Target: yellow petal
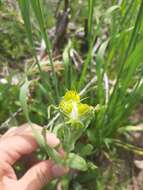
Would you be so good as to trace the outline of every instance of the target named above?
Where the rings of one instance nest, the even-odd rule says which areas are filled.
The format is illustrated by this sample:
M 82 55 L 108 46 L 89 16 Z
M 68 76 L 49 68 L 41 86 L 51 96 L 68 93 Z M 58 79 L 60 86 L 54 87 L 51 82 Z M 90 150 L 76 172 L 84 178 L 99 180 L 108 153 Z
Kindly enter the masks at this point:
M 75 91 L 67 91 L 63 99 L 66 101 L 70 101 L 79 102 L 80 101 L 80 97 L 78 93 Z
M 65 101 L 63 100 L 61 101 L 59 106 L 61 110 L 67 114 L 70 114 L 71 113 L 73 108 L 73 104 L 69 101 Z
M 90 112 L 91 110 L 91 106 L 90 106 L 86 104 L 79 103 L 78 106 L 78 111 L 79 115 L 84 115 Z

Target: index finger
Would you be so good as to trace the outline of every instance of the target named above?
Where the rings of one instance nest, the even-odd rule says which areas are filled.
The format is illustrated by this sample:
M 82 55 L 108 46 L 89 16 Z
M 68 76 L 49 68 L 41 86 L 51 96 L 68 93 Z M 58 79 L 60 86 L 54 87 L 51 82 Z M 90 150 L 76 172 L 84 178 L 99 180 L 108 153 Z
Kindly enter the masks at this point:
M 18 128 L 6 133 L 1 139 L 0 142 L 0 154 L 1 154 L 0 158 L 0 162 L 3 163 L 8 163 L 9 165 L 13 165 L 14 163 L 24 155 L 30 154 L 31 153 L 35 151 L 38 147 L 38 145 L 34 136 L 31 129 L 28 124 L 25 124 Z M 58 138 L 53 134 L 49 132 L 48 131 L 46 135 L 47 143 L 50 147 L 54 147 L 58 145 L 60 142 Z M 40 126 L 33 124 L 31 125 L 40 133 L 42 132 L 42 128 Z

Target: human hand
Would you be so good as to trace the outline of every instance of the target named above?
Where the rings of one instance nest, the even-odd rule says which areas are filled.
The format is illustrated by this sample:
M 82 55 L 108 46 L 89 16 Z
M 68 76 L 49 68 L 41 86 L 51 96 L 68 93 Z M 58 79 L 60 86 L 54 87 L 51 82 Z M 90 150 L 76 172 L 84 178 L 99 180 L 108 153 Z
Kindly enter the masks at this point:
M 0 139 L 0 190 L 40 190 L 54 178 L 59 177 L 67 173 L 67 169 L 55 164 L 52 160 L 39 161 L 35 164 L 28 170 L 21 179 L 17 179 L 17 177 L 12 167 L 14 163 L 18 160 L 22 158 L 26 155 L 29 155 L 33 153 L 38 147 L 38 145 L 32 133 L 32 131 L 28 124 L 25 124 L 17 128 L 12 128 L 5 133 Z M 53 134 L 48 132 L 46 135 L 47 139 L 47 144 L 51 147 L 56 147 L 60 142 L 58 138 Z M 43 131 L 41 127 L 35 124 L 32 124 L 34 128 L 36 128 L 39 132 Z

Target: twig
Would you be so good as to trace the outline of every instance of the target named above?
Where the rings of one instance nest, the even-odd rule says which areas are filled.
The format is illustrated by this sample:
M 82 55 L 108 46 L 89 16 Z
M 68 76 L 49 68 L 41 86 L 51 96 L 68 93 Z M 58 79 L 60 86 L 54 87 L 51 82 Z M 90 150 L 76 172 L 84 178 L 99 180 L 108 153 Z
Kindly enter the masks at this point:
M 60 115 L 60 113 L 57 113 L 53 118 L 49 123 L 47 123 L 49 124 L 44 127 L 49 128 L 52 124 L 53 126 L 53 123 L 57 120 Z
M 107 104 L 109 100 L 109 80 L 107 74 L 108 73 L 104 73 L 104 80 L 105 94 L 105 103 Z
M 56 190 L 62 190 L 62 186 L 61 181 L 58 181 L 57 185 Z
M 9 128 L 9 126 L 8 126 L 11 120 L 19 114 L 22 110 L 22 108 L 19 108 L 18 110 L 11 115 L 11 117 L 9 117 L 6 121 L 1 124 L 0 129 Z
M 91 78 L 93 79 L 85 86 L 83 90 L 81 90 L 80 95 L 82 96 L 91 85 L 97 80 L 97 76 L 93 77 L 95 78 Z

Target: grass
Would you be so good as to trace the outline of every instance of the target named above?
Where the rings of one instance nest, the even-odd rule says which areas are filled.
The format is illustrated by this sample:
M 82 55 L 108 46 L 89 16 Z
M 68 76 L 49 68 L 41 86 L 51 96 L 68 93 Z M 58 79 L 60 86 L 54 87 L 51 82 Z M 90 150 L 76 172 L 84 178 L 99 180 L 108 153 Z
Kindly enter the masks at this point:
M 140 127 L 133 127 L 134 124 L 128 119 L 142 99 L 143 82 L 142 78 L 143 68 L 142 64 L 143 60 L 142 52 L 143 46 L 143 0 L 116 1 L 112 0 L 107 2 L 90 0 L 84 1 L 80 5 L 80 1 L 62 1 L 59 5 L 59 10 L 65 10 L 65 15 L 59 13 L 59 18 L 64 22 L 66 11 L 71 8 L 69 15 L 69 22 L 76 26 L 71 32 L 68 27 L 58 41 L 63 44 L 63 48 L 59 49 L 58 56 L 54 51 L 54 41 L 47 30 L 47 19 L 52 19 L 52 23 L 56 25 L 61 21 L 54 17 L 54 12 L 51 13 L 45 1 L 33 0 L 29 1 L 23 0 L 18 0 L 25 28 L 29 42 L 29 46 L 33 53 L 33 63 L 34 67 L 27 65 L 24 76 L 21 81 L 20 96 L 20 102 L 27 118 L 28 122 L 37 122 L 48 127 L 48 129 L 57 134 L 61 140 L 63 146 L 68 154 L 68 158 L 65 162 L 59 164 L 66 164 L 70 167 L 85 172 L 76 173 L 77 177 L 71 174 L 63 178 L 61 182 L 64 190 L 72 189 L 81 190 L 86 190 L 99 189 L 106 189 L 105 186 L 106 177 L 102 178 L 102 173 L 97 161 L 102 154 L 112 160 L 114 150 L 117 157 L 117 150 L 121 148 L 137 154 L 143 154 L 143 149 L 135 146 L 130 140 L 130 132 L 137 130 L 140 131 Z M 81 102 L 93 107 L 90 113 L 86 109 L 83 113 L 84 119 L 78 118 L 75 122 L 68 111 L 60 107 L 59 105 L 64 95 L 70 90 L 77 92 L 81 94 Z M 36 49 L 36 42 L 40 39 L 34 36 L 38 36 L 45 41 L 45 52 L 48 56 L 46 64 L 50 67 L 48 72 L 44 70 L 43 59 L 39 59 Z M 43 139 L 40 143 L 44 149 L 45 153 L 59 163 L 59 160 L 56 151 L 47 147 Z M 83 37 L 77 37 L 78 31 L 83 31 Z M 56 181 L 48 188 L 54 189 Z M 36 67 L 38 75 L 31 70 Z M 69 102 L 65 102 L 67 108 L 71 106 Z M 66 23 L 63 23 L 59 26 L 67 27 Z M 60 71 L 56 70 L 59 65 L 62 69 Z M 60 57 L 56 63 L 56 56 Z M 77 107 L 78 110 L 79 103 L 75 102 Z M 37 140 L 42 137 L 36 136 Z M 92 185 L 89 184 L 95 179 Z M 120 189 L 115 185 L 115 189 Z M 65 5 L 67 2 L 68 9 Z M 80 124 L 79 128 L 75 127 Z M 65 38 L 62 42 L 61 38 Z

